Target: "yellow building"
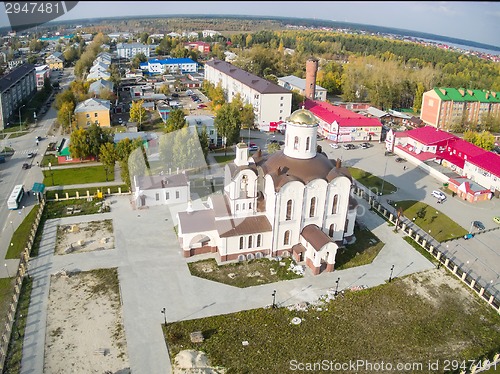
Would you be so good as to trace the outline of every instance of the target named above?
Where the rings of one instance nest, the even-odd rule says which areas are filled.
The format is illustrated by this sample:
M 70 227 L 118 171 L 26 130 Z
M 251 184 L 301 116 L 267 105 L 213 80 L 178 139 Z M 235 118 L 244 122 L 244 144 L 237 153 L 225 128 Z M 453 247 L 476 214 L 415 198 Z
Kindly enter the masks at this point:
M 62 53 L 60 52 L 55 52 L 48 56 L 45 60 L 46 64 L 49 65 L 50 70 L 62 70 L 64 67 L 64 57 Z
M 111 127 L 110 114 L 110 101 L 99 99 L 91 98 L 79 103 L 75 109 L 75 115 L 78 128 L 86 128 L 92 124 L 96 124 L 102 127 Z

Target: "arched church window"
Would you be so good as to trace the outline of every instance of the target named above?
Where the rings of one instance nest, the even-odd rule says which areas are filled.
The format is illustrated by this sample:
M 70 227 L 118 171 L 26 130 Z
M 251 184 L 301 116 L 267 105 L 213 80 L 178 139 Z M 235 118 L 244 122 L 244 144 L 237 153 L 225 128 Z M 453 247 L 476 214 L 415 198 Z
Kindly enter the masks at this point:
M 291 199 L 287 201 L 286 214 L 286 220 L 291 220 L 292 212 L 293 202 Z
M 254 237 L 250 236 L 248 238 L 248 248 L 252 248 L 252 244 L 253 238 Z
M 338 194 L 336 194 L 333 199 L 332 210 L 332 214 L 336 214 L 338 209 Z
M 310 203 L 310 208 L 309 217 L 314 217 L 315 215 L 316 198 L 317 197 L 312 197 Z
M 299 148 L 299 137 L 297 136 L 295 136 L 294 141 L 294 150 L 298 150 Z
M 284 235 L 284 239 L 283 244 L 285 245 L 289 245 L 290 243 L 290 231 L 288 230 L 286 231 L 285 231 Z
M 307 137 L 306 142 L 306 150 L 307 152 L 310 148 L 310 137 Z
M 244 238 L 242 237 L 240 237 L 239 248 L 240 250 L 243 249 L 244 243 Z
M 329 236 L 332 237 L 333 237 L 335 230 L 335 224 L 331 224 L 329 228 Z
M 241 179 L 240 187 L 241 191 L 245 192 L 247 191 L 248 181 L 248 177 L 247 175 L 243 175 Z
M 261 234 L 258 234 L 257 236 L 257 240 L 256 247 L 260 247 L 261 245 L 261 238 L 262 238 Z

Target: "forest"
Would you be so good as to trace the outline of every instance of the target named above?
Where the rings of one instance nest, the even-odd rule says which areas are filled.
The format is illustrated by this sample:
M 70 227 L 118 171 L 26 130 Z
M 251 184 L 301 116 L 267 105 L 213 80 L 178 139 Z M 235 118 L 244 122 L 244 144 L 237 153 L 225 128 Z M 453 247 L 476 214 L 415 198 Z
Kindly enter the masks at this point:
M 290 75 L 305 78 L 305 62 L 311 55 L 319 59 L 318 84 L 328 90 L 329 94 L 340 95 L 344 101 L 368 101 L 373 105 L 383 109 L 412 108 L 416 111 L 420 109 L 422 93 L 436 87 L 460 87 L 500 91 L 500 64 L 459 53 L 397 40 L 390 40 L 377 36 L 343 34 L 330 31 L 300 30 L 285 30 L 283 31 L 261 31 L 254 33 L 239 33 L 231 35 L 232 51 L 239 55 L 234 64 L 261 77 L 274 80 L 278 77 Z

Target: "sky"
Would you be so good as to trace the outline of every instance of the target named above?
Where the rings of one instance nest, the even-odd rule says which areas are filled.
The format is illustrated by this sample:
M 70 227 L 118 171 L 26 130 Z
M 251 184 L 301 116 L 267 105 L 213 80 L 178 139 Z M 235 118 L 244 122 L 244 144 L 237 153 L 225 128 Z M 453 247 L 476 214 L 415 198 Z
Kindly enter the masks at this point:
M 398 1 L 275 1 L 152 1 L 80 1 L 72 10 L 56 20 L 75 20 L 89 18 L 104 17 L 189 14 L 196 15 L 235 15 L 278 16 L 329 20 L 398 28 L 423 32 L 473 41 L 500 47 L 500 2 L 444 1 L 412 1 L 406 2 Z M 4 1 L 0 6 L 0 27 L 10 26 L 5 10 Z

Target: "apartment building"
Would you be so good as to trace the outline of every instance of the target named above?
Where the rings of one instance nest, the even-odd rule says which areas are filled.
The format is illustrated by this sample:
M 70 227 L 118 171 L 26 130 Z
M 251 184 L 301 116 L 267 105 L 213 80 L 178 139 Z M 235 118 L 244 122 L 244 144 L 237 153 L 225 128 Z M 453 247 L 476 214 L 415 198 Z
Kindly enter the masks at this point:
M 125 58 L 129 59 L 133 58 L 137 54 L 142 53 L 149 58 L 154 52 L 157 46 L 158 45 L 150 45 L 139 43 L 118 43 L 116 46 L 116 51 L 119 58 Z
M 226 99 L 229 103 L 239 93 L 244 103 L 252 104 L 254 108 L 255 118 L 255 124 L 260 127 L 266 127 L 286 120 L 291 115 L 292 92 L 273 83 L 241 69 L 227 62 L 216 59 L 212 59 L 205 64 L 205 79 L 216 86 L 220 83 L 226 95 Z
M 476 90 L 461 88 L 435 88 L 423 94 L 421 113 L 421 118 L 426 124 L 440 129 L 447 130 L 454 124 L 459 123 L 465 120 L 471 123 L 476 124 L 481 123 L 482 116 L 489 113 L 496 115 L 500 115 L 500 92 L 484 90 Z
M 18 115 L 17 111 L 24 101 L 28 99 L 35 94 L 37 89 L 36 78 L 36 72 L 34 64 L 23 64 L 4 76 L 0 80 L 0 129 L 6 128 L 7 124 L 13 115 Z

